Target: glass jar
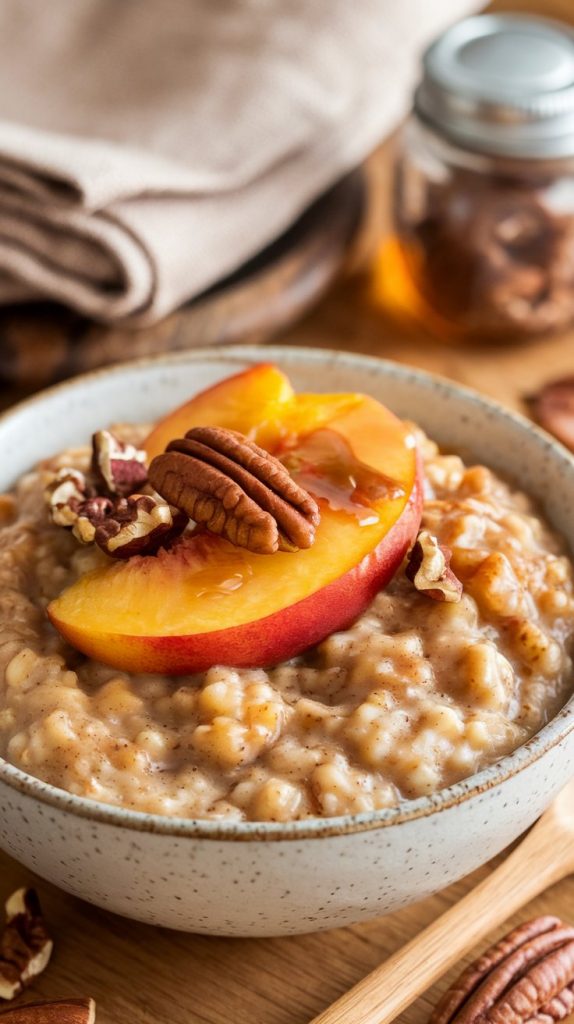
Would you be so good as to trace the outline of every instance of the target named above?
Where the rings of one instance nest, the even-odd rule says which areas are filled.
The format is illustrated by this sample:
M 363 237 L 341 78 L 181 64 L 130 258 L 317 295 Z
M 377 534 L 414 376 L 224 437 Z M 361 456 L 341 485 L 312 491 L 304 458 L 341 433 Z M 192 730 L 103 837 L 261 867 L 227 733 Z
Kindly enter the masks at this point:
M 413 113 L 403 133 L 394 182 L 394 256 L 410 283 L 420 319 L 428 314 L 433 330 L 451 335 L 490 341 L 527 338 L 563 328 L 574 321 L 574 33 L 549 20 L 512 15 L 470 17 L 446 32 L 425 54 L 423 79 L 417 91 Z

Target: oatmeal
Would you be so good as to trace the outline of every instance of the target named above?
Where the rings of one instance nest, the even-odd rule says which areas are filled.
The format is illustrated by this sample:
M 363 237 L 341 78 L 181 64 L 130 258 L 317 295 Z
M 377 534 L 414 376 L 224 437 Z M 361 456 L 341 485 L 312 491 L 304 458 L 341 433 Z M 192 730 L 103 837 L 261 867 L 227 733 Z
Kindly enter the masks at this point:
M 417 591 L 402 569 L 349 629 L 334 633 L 305 655 L 264 670 L 215 666 L 193 676 L 130 675 L 86 658 L 65 644 L 44 614 L 48 602 L 105 555 L 79 546 L 70 533 L 50 523 L 41 497 L 56 468 L 71 464 L 85 469 L 88 457 L 84 450 L 69 452 L 21 478 L 13 494 L 0 498 L 0 754 L 17 767 L 70 792 L 127 808 L 173 816 L 278 821 L 370 811 L 434 792 L 497 760 L 532 736 L 559 708 L 572 688 L 570 651 L 574 624 L 572 568 L 560 542 L 527 499 L 483 466 L 466 466 L 458 456 L 440 454 L 432 442 L 419 435 L 426 470 L 423 527 L 452 551 L 450 567 L 464 586 L 461 599 L 453 603 L 433 601 Z

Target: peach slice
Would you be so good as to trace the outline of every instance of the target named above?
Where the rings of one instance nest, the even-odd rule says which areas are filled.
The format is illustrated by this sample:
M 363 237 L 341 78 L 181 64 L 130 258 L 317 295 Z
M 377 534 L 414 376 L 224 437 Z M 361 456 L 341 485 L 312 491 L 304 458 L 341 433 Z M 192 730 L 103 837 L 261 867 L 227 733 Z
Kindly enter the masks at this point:
M 164 451 L 169 441 L 177 437 L 183 437 L 187 430 L 197 426 L 216 424 L 233 429 L 239 429 L 246 434 L 259 433 L 255 441 L 266 427 L 275 433 L 274 425 L 278 418 L 278 407 L 290 402 L 294 397 L 294 391 L 287 377 L 274 364 L 258 364 L 253 367 L 227 378 L 202 392 L 158 422 L 148 437 L 145 445 L 149 460 Z
M 170 439 L 199 423 L 227 426 L 242 431 L 284 458 L 311 491 L 315 485 L 322 516 L 313 547 L 303 551 L 259 556 L 206 533 L 189 533 L 172 548 L 151 557 L 136 557 L 122 564 L 109 564 L 84 576 L 53 601 L 47 610 L 53 624 L 72 645 L 90 656 L 127 671 L 181 674 L 203 670 L 217 663 L 239 666 L 265 666 L 296 655 L 336 630 L 347 626 L 364 610 L 397 569 L 419 527 L 422 503 L 421 475 L 415 442 L 407 427 L 374 399 L 361 395 L 294 395 L 285 377 L 265 365 L 228 379 L 196 397 L 157 426 L 145 446 L 152 456 Z M 278 385 L 270 396 L 265 381 Z
M 164 451 L 170 440 L 182 436 L 195 426 L 216 425 L 240 431 L 270 451 L 274 449 L 281 438 L 295 434 L 307 433 L 324 425 L 331 420 L 336 412 L 351 408 L 362 399 L 358 394 L 296 394 L 287 378 L 274 364 L 257 364 L 210 387 L 170 413 L 155 426 L 144 444 L 150 461 Z

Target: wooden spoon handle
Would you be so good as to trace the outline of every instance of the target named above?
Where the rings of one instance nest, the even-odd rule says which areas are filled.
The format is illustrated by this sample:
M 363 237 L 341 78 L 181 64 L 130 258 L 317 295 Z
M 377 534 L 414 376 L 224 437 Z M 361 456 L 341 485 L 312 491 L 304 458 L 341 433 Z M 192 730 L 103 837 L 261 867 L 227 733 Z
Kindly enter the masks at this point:
M 551 808 L 540 820 L 513 853 L 488 877 L 465 897 L 313 1020 L 312 1024 L 386 1024 L 391 1021 L 486 935 L 530 900 L 573 870 L 572 836 L 562 831 L 559 821 Z

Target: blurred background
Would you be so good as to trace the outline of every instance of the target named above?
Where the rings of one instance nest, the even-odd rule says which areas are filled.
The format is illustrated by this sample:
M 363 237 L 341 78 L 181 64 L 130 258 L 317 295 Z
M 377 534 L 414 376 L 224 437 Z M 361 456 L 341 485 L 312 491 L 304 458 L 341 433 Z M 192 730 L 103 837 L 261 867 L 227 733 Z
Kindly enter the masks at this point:
M 568 326 L 527 338 L 521 330 L 509 329 L 502 339 L 490 340 L 485 336 L 453 337 L 444 323 L 431 319 L 414 288 L 409 287 L 395 261 L 391 239 L 393 234 L 393 171 L 401 143 L 400 130 L 374 153 L 366 166 L 369 182 L 369 211 L 356 244 L 355 261 L 361 272 L 332 288 L 326 297 L 293 328 L 284 333 L 283 338 L 293 344 L 332 346 L 341 343 L 347 348 L 412 364 L 448 376 L 489 394 L 522 411 L 530 411 L 530 399 L 548 381 L 574 372 L 574 328 Z M 568 0 L 498 0 L 485 8 L 485 13 L 527 13 L 559 20 L 571 27 L 574 23 L 574 5 Z
M 19 281 L 0 294 L 6 303 L 0 310 L 0 387 L 3 406 L 40 387 L 82 371 L 121 360 L 207 344 L 278 341 L 286 344 L 346 349 L 410 363 L 455 378 L 519 408 L 548 381 L 574 372 L 574 232 L 571 228 L 573 164 L 553 155 L 530 176 L 523 173 L 533 162 L 505 154 L 486 167 L 455 160 L 445 179 L 436 162 L 449 166 L 449 154 L 421 153 L 428 141 L 412 138 L 400 127 L 365 160 L 346 168 L 339 180 L 320 195 L 291 226 L 235 270 L 170 311 L 171 296 L 141 319 L 103 313 L 100 305 L 86 316 L 83 293 L 76 280 L 71 303 L 46 302 L 37 293 L 20 250 L 36 246 L 34 217 L 23 232 L 19 222 L 9 253 L 9 266 Z M 0 199 L 19 189 L 20 148 L 33 172 L 33 196 L 26 180 L 26 201 L 41 202 L 50 188 L 49 202 L 82 202 L 91 214 L 104 199 L 73 195 L 84 186 L 62 172 L 54 187 L 52 163 L 65 168 L 67 152 L 55 149 L 46 172 L 34 137 L 8 137 L 3 142 L 4 176 Z M 535 14 L 574 24 L 573 0 L 498 0 L 484 9 L 489 13 Z M 458 14 L 478 13 L 480 4 L 454 2 L 449 16 L 448 1 L 437 15 L 441 30 Z M 177 168 L 145 164 L 149 182 L 177 179 Z M 66 220 L 56 221 L 50 209 L 49 229 L 76 231 L 74 207 Z M 70 155 L 92 174 L 92 154 L 86 149 Z M 108 269 L 97 269 L 98 296 L 109 290 Z M 11 229 L 8 217 L 0 213 L 0 242 Z M 50 261 L 50 245 L 42 239 L 41 269 Z M 17 103 L 8 109 L 11 120 L 27 117 Z M 252 224 L 257 217 L 257 192 L 248 213 Z M 134 212 L 133 224 L 124 219 L 132 236 L 140 229 Z M 59 295 L 48 276 L 47 295 Z M 76 258 L 74 248 L 65 254 L 70 266 Z M 190 187 L 187 179 L 172 186 L 176 190 Z M 185 239 L 169 258 L 184 252 Z M 367 147 L 369 135 L 365 126 L 361 144 Z

